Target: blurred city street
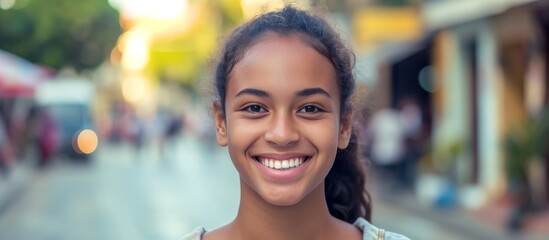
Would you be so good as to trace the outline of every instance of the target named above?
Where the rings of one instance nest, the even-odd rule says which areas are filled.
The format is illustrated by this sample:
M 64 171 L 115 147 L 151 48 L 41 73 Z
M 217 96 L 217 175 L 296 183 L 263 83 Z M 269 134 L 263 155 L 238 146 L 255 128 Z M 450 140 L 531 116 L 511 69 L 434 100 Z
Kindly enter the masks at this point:
M 192 230 L 199 224 L 211 229 L 228 221 L 235 215 L 238 201 L 238 181 L 235 171 L 227 157 L 221 150 L 217 151 L 215 146 L 207 147 L 192 139 L 180 139 L 176 149 L 168 158 L 162 160 L 153 145 L 143 151 L 140 160 L 136 158 L 136 151 L 131 145 L 123 143 L 101 145 L 97 153 L 89 164 L 76 163 L 65 159 L 60 159 L 51 166 L 40 170 L 31 176 L 24 191 L 15 199 L 11 200 L 0 216 L 0 239 L 179 239 L 187 232 Z
M 89 239 L 179 239 L 197 226 L 203 226 L 207 229 L 212 229 L 230 221 L 235 216 L 239 198 L 238 177 L 225 150 L 188 134 L 177 138 L 169 153 L 162 160 L 158 143 L 153 141 L 139 151 L 127 143 L 103 143 L 90 163 L 80 163 L 65 159 L 59 159 L 49 167 L 33 171 L 20 193 L 5 206 L 0 206 L 0 239 L 36 240 Z M 434 240 L 439 239 L 543 239 L 542 236 L 527 238 L 523 236 L 516 238 L 507 236 L 501 230 L 456 211 L 438 212 L 415 204 L 411 198 L 397 195 L 390 199 L 384 198 L 372 187 L 374 206 L 373 222 L 381 227 L 405 234 L 414 239 Z
M 0 0 L 0 240 L 129 239 L 179 239 L 200 225 L 211 231 L 235 218 L 239 202 L 239 177 L 225 149 L 216 146 L 210 109 L 212 101 L 221 100 L 226 82 L 216 75 L 223 61 L 223 41 L 234 29 L 264 12 L 277 10 L 288 4 L 319 15 L 334 27 L 354 53 L 353 74 L 356 86 L 353 98 L 354 129 L 368 170 L 366 184 L 373 203 L 372 221 L 376 226 L 420 240 L 442 239 L 487 240 L 548 240 L 549 233 L 549 0 L 301 0 L 297 1 L 275 0 L 113 0 L 75 1 Z

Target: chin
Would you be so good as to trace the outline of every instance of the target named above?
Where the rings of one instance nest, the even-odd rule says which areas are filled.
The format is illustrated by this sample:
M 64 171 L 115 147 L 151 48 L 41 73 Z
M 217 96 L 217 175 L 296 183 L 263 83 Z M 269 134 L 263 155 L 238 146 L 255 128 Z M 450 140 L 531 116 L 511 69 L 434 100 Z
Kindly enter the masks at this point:
M 300 202 L 301 199 L 287 198 L 289 199 L 284 198 L 274 199 L 268 199 L 264 198 L 265 201 L 272 205 L 282 207 L 287 207 L 295 205 Z
M 286 207 L 295 205 L 301 201 L 303 200 L 303 194 L 298 194 L 297 191 L 274 191 L 274 192 L 263 194 L 261 194 L 261 197 L 268 203 L 275 206 Z

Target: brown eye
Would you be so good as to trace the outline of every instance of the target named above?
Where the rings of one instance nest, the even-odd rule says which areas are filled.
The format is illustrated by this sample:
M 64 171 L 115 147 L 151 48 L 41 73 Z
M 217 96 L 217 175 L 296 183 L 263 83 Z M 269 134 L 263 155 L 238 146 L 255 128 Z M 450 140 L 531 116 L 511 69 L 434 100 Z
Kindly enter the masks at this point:
M 249 112 L 256 112 L 254 113 L 266 112 L 266 109 L 265 109 L 259 105 L 252 105 L 248 106 L 245 110 Z
M 316 113 L 321 111 L 321 109 L 315 106 L 311 105 L 306 105 L 308 106 L 305 106 L 299 110 L 299 112 L 304 113 Z

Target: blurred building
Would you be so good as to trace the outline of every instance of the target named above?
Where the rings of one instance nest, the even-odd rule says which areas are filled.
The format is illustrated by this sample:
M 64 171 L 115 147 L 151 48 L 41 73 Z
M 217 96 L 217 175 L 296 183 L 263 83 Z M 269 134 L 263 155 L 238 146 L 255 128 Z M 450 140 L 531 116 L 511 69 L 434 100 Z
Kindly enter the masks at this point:
M 33 96 L 37 85 L 44 81 L 48 80 L 54 75 L 53 71 L 45 67 L 34 64 L 20 57 L 7 52 L 0 49 L 0 132 L 2 140 L 0 146 L 0 167 L 7 167 L 20 158 L 25 154 L 26 146 L 30 144 L 30 140 L 32 136 L 32 131 L 29 125 L 31 121 L 33 102 Z
M 433 143 L 434 159 L 448 157 L 444 153 L 446 147 L 457 141 L 461 147 L 455 156 L 456 179 L 460 185 L 475 186 L 485 191 L 488 196 L 499 196 L 505 189 L 507 178 L 504 174 L 506 155 L 503 143 L 506 137 L 522 125 L 529 117 L 537 114 L 541 111 L 544 93 L 529 92 L 529 85 L 537 85 L 537 90 L 547 86 L 547 70 L 543 63 L 548 56 L 547 50 L 547 23 L 543 21 L 541 13 L 548 10 L 546 5 L 538 1 L 493 1 L 484 7 L 487 1 L 462 1 L 461 5 L 448 0 L 448 7 L 442 4 L 426 8 L 425 15 L 434 34 L 431 41 L 431 65 L 433 70 L 431 82 L 434 87 L 432 97 L 433 123 Z M 440 19 L 452 19 L 456 19 L 442 24 Z
M 424 119 L 423 129 L 428 138 L 422 164 L 423 173 L 441 176 L 455 185 L 460 203 L 467 207 L 478 207 L 507 193 L 509 181 L 505 162 L 511 157 L 504 144 L 510 135 L 525 125 L 528 119 L 536 118 L 544 108 L 549 108 L 549 60 L 549 28 L 548 21 L 549 6 L 547 1 L 523 0 L 441 0 L 437 1 L 371 1 L 364 3 L 348 1 L 354 46 L 358 49 L 357 63 L 359 81 L 371 88 L 376 89 L 379 107 L 396 108 L 403 99 L 412 98 L 418 102 Z M 546 156 L 540 156 L 544 160 L 537 171 L 545 183 L 538 186 L 544 206 L 548 204 L 549 166 Z

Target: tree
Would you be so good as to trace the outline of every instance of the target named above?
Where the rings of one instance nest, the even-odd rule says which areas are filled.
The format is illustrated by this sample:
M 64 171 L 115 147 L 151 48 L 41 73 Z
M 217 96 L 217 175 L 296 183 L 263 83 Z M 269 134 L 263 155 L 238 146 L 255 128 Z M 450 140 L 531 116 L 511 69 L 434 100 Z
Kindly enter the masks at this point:
M 107 0 L 84 0 L 80 1 L 66 0 L 22 0 L 16 2 L 15 6 L 7 10 L 0 10 L 0 48 L 29 60 L 35 63 L 44 65 L 54 69 L 59 69 L 65 66 L 70 66 L 78 70 L 94 68 L 105 60 L 110 54 L 121 31 L 118 12 L 111 7 Z

